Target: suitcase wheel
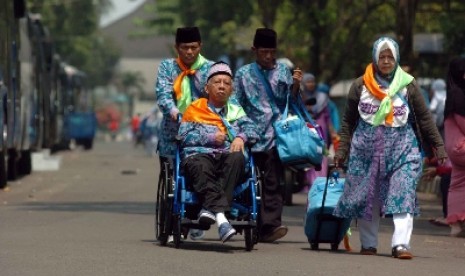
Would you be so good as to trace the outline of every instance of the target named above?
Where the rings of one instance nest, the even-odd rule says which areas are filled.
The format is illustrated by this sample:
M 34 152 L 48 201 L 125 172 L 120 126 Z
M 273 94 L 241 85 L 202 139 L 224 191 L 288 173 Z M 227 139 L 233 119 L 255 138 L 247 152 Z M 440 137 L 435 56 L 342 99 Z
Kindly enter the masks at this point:
M 317 243 L 310 243 L 311 250 L 318 250 L 319 248 L 319 244 Z
M 337 251 L 338 249 L 339 244 L 337 243 L 331 243 L 331 250 L 333 251 Z

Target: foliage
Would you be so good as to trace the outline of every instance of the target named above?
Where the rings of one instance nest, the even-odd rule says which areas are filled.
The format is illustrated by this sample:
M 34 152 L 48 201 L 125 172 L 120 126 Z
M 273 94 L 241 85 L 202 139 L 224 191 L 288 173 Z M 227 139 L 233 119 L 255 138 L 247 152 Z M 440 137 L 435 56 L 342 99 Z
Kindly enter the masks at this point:
M 245 0 L 240 2 L 224 0 L 211 1 L 203 0 L 158 0 L 155 5 L 153 20 L 148 21 L 146 26 L 167 33 L 173 34 L 176 27 L 197 25 L 201 29 L 203 40 L 203 51 L 206 56 L 214 59 L 223 53 L 234 61 L 241 58 L 251 59 L 249 50 L 255 28 L 265 26 L 274 28 L 278 33 L 278 44 L 280 55 L 287 57 L 302 69 L 315 73 L 321 81 L 331 82 L 348 78 L 353 78 L 363 73 L 367 63 L 371 62 L 371 51 L 373 41 L 382 35 L 390 36 L 400 41 L 401 59 L 402 64 L 417 65 L 418 74 L 439 75 L 450 56 L 465 53 L 465 2 L 457 0 L 440 1 L 436 0 L 316 0 L 312 1 L 302 0 Z M 444 55 L 419 55 L 413 52 L 413 33 L 444 33 Z M 431 63 L 428 70 L 424 70 L 424 63 Z M 431 71 L 431 67 L 438 68 Z
M 49 30 L 55 45 L 56 51 L 64 61 L 76 67 L 85 72 L 89 78 L 88 83 L 92 86 L 106 84 L 113 74 L 113 69 L 117 63 L 120 57 L 120 48 L 108 38 L 103 37 L 99 32 L 98 25 L 100 15 L 108 10 L 111 6 L 110 0 L 70 0 L 66 1 L 46 0 L 28 0 L 28 6 L 30 11 L 34 13 L 40 13 L 44 24 Z
M 141 94 L 145 91 L 144 90 L 143 85 L 147 82 L 140 71 L 127 71 L 119 73 L 118 78 L 121 85 L 124 91 L 128 92 L 132 92 L 128 94 L 138 93 Z
M 245 34 L 250 34 L 251 27 L 254 21 L 253 15 L 254 9 L 252 0 L 241 1 L 239 5 L 236 1 L 219 0 L 215 1 L 205 0 L 159 0 L 153 8 L 155 14 L 155 18 L 144 21 L 144 25 L 150 28 L 155 28 L 164 34 L 174 34 L 177 27 L 184 26 L 198 26 L 201 32 L 202 38 L 202 51 L 209 59 L 217 59 L 221 56 L 226 54 L 233 67 L 238 56 L 244 55 L 244 50 L 250 48 L 250 44 L 244 44 L 245 38 Z M 260 25 L 256 22 L 256 26 Z
M 116 82 L 121 88 L 129 98 L 129 108 L 128 113 L 131 117 L 134 113 L 134 99 L 138 97 L 143 94 L 144 90 L 143 85 L 147 82 L 140 71 L 125 71 L 119 73 L 116 77 Z
M 462 1 L 452 1 L 451 5 L 448 11 L 440 13 L 439 18 L 441 30 L 446 38 L 445 45 L 445 51 L 453 53 L 456 55 L 460 54 L 465 56 L 465 3 Z

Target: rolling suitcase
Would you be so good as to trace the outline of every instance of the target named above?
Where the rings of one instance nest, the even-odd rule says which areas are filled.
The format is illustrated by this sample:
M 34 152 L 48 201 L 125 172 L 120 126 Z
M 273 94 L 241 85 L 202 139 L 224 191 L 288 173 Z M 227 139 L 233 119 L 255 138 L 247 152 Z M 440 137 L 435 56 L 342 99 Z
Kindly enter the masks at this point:
M 351 219 L 339 218 L 332 215 L 338 201 L 343 192 L 344 188 L 345 179 L 339 177 L 339 173 L 331 168 L 330 166 L 327 177 L 317 177 L 313 183 L 308 195 L 307 211 L 305 220 L 304 229 L 312 250 L 318 250 L 320 243 L 331 243 L 331 250 L 338 250 L 339 245 L 342 240 L 350 228 Z M 348 246 L 345 248 L 349 250 Z

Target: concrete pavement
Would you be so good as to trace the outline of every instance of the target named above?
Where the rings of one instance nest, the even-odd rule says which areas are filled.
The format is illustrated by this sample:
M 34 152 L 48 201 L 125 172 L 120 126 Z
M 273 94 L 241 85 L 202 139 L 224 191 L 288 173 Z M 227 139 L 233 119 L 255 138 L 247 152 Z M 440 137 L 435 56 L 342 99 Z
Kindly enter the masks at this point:
M 154 239 L 154 206 L 158 169 L 157 160 L 146 156 L 141 147 L 136 149 L 128 142 L 96 142 L 95 147 L 92 151 L 77 150 L 60 153 L 62 165 L 58 172 L 38 172 L 10 184 L 9 191 L 0 191 L 0 275 L 186 275 L 423 275 L 463 275 L 465 255 L 465 239 L 448 237 L 448 228 L 431 225 L 427 220 L 441 215 L 440 199 L 424 194 L 419 194 L 423 215 L 415 220 L 412 248 L 415 258 L 409 261 L 398 260 L 390 257 L 390 241 L 392 233 L 392 222 L 388 219 L 383 220 L 379 235 L 380 243 L 377 256 L 362 256 L 358 254 L 359 245 L 357 227 L 352 227 L 351 244 L 355 251 L 329 251 L 329 245 L 321 245 L 319 251 L 312 251 L 305 237 L 302 224 L 305 213 L 306 194 L 294 194 L 294 205 L 284 207 L 283 222 L 290 227 L 288 235 L 278 242 L 271 244 L 257 244 L 251 252 L 244 251 L 244 238 L 238 234 L 232 241 L 224 244 L 219 241 L 215 225 L 202 241 L 185 240 L 177 250 L 171 246 L 161 247 Z

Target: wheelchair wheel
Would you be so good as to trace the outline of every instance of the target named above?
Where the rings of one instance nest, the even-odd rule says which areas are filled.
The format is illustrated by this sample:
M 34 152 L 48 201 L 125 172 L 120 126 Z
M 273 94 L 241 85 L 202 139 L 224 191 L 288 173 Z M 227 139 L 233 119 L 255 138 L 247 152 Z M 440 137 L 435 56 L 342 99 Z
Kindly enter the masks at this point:
M 156 239 L 159 240 L 161 245 L 165 246 L 172 231 L 172 210 L 173 204 L 172 200 L 169 196 L 171 189 L 169 171 L 170 173 L 169 164 L 166 162 L 162 162 L 162 169 L 160 174 L 157 192 L 156 214 L 155 217 Z
M 172 216 L 173 220 L 173 240 L 175 248 L 179 248 L 180 247 L 181 239 L 181 233 L 182 235 L 181 227 L 181 223 L 180 216 L 178 215 L 174 215 Z
M 283 197 L 283 198 L 285 206 L 293 206 L 293 201 L 292 203 L 294 189 L 293 186 L 295 185 L 296 179 L 296 173 L 288 168 L 285 168 L 284 173 Z
M 245 243 L 246 247 L 246 251 L 250 251 L 252 250 L 254 246 L 258 241 L 257 229 L 255 228 L 247 228 L 243 230 L 244 232 Z
M 160 213 L 162 202 L 161 203 L 162 193 L 162 183 L 162 179 L 163 177 L 161 171 L 159 175 L 159 180 L 158 182 L 156 199 L 155 206 L 155 221 L 154 225 L 155 231 L 155 240 L 161 241 L 160 240 L 160 236 L 161 232 L 160 225 L 162 224 L 161 221 L 162 218 Z

